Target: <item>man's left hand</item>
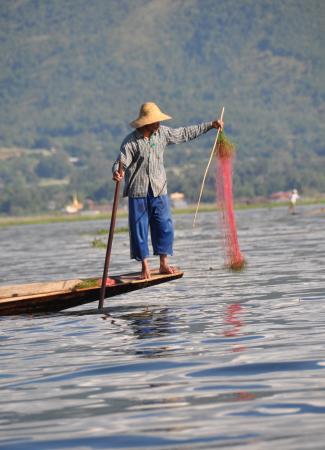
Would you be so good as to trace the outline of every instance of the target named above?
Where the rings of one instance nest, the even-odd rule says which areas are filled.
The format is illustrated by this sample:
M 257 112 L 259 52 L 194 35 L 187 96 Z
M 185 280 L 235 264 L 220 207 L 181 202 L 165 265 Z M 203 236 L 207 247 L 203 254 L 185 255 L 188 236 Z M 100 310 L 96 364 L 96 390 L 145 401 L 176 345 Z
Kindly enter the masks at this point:
M 212 127 L 216 129 L 220 129 L 218 130 L 222 131 L 224 126 L 224 122 L 221 120 L 216 120 L 212 122 Z

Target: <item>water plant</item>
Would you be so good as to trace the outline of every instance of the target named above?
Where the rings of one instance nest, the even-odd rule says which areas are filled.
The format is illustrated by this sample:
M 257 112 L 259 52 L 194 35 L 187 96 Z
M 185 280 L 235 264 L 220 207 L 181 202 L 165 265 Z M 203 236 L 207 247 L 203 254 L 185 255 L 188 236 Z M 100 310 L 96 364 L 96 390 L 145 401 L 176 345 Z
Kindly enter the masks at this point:
M 215 151 L 218 158 L 231 158 L 233 157 L 235 152 L 235 148 L 234 144 L 230 141 L 223 130 L 219 135 L 218 137 L 216 149 Z
M 106 243 L 104 241 L 99 238 L 94 238 L 96 239 L 93 239 L 91 243 L 92 247 L 97 248 L 106 248 Z
M 86 279 L 81 282 L 75 286 L 76 291 L 78 289 L 94 288 L 99 286 L 99 284 L 100 280 L 97 278 L 89 278 L 91 279 Z
M 129 233 L 127 232 L 129 231 L 128 227 L 118 227 L 116 228 L 115 229 L 115 234 Z M 98 235 L 106 235 L 108 234 L 108 230 L 106 229 L 100 229 L 96 231 L 97 236 Z

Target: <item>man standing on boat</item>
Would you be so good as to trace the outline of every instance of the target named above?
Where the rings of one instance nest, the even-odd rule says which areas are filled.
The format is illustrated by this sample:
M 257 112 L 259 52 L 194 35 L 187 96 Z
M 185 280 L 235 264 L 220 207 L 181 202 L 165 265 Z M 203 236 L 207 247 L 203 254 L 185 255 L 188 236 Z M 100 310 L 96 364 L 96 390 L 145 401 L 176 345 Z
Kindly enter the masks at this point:
M 168 264 L 168 255 L 173 255 L 173 225 L 167 191 L 167 182 L 163 159 L 164 150 L 167 145 L 183 143 L 194 139 L 212 129 L 223 129 L 223 122 L 218 120 L 203 123 L 195 126 L 183 127 L 175 129 L 160 125 L 160 122 L 171 119 L 171 117 L 162 112 L 154 102 L 148 102 L 141 106 L 138 118 L 130 124 L 135 130 L 127 136 L 122 143 L 119 155 L 112 168 L 114 181 L 121 181 L 125 174 L 125 183 L 123 196 L 129 198 L 129 226 L 131 258 L 142 262 L 142 278 L 150 279 L 150 271 L 148 261 L 149 252 L 148 241 L 149 226 L 154 255 L 159 255 L 160 261 L 160 273 L 174 273 L 174 268 Z M 120 163 L 122 167 L 121 174 L 118 170 Z

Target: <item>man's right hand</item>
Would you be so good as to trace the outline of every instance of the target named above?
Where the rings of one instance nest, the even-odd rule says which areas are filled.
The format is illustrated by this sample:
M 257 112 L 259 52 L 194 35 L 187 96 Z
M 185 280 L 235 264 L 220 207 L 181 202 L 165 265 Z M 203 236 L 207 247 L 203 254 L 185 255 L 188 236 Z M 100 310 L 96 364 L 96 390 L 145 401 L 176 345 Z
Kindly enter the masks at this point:
M 113 180 L 117 182 L 119 182 L 123 179 L 124 175 L 124 171 L 120 171 L 122 172 L 120 174 L 119 171 L 115 171 L 113 174 Z
M 224 123 L 222 120 L 218 119 L 219 120 L 214 120 L 212 123 L 212 127 L 220 130 L 221 133 L 223 131 Z

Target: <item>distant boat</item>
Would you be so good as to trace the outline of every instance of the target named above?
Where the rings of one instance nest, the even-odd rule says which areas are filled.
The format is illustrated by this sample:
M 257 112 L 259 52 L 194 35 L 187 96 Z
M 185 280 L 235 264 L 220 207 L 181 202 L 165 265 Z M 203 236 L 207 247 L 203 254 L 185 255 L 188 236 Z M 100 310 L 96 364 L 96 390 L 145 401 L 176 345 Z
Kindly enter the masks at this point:
M 66 205 L 65 210 L 67 213 L 72 214 L 76 213 L 83 209 L 83 204 L 80 202 L 79 201 L 76 194 L 73 194 L 73 200 L 71 204 Z
M 14 315 L 30 313 L 53 312 L 62 310 L 99 300 L 101 284 L 101 279 L 96 278 L 78 279 L 14 285 L 0 286 L 0 315 Z M 109 281 L 111 281 L 110 285 L 106 285 L 105 299 L 118 295 L 141 289 L 180 278 L 183 276 L 183 271 L 178 271 L 172 274 L 160 274 L 158 270 L 151 271 L 151 279 L 141 279 L 141 273 L 131 273 L 119 275 L 110 275 Z

